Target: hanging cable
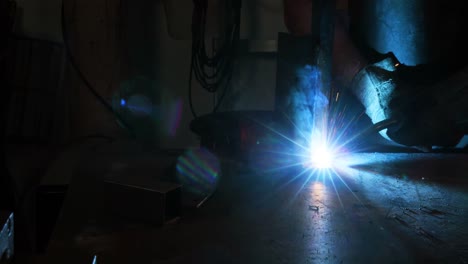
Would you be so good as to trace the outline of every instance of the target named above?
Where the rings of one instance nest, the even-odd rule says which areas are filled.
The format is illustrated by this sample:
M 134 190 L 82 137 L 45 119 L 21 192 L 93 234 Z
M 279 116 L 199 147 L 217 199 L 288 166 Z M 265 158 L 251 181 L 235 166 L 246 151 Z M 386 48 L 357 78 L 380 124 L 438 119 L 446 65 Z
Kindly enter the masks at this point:
M 68 31 L 66 26 L 65 15 L 65 1 L 67 0 L 62 0 L 61 13 L 61 28 L 63 41 L 64 45 L 64 49 L 68 59 L 72 67 L 78 75 L 90 92 L 108 111 L 112 113 L 119 123 L 129 132 L 132 137 L 135 137 L 134 131 L 130 127 L 127 122 L 123 119 L 119 113 L 115 111 L 110 103 L 106 101 L 106 99 L 101 96 L 89 81 L 84 74 L 80 69 L 74 57 L 70 48 L 68 37 Z
M 223 89 L 222 93 L 218 101 L 213 108 L 213 112 L 217 111 L 226 95 L 228 87 L 232 78 L 233 67 L 236 56 L 239 40 L 241 0 L 237 0 L 227 1 L 228 5 L 228 11 L 226 25 L 221 47 L 211 56 L 207 54 L 205 42 L 207 11 L 208 5 L 207 0 L 193 0 L 194 5 L 192 17 L 192 51 L 188 86 L 189 90 L 189 103 L 193 116 L 197 118 L 197 114 L 194 108 L 192 94 L 192 87 L 193 75 L 203 89 L 210 93 L 216 93 Z

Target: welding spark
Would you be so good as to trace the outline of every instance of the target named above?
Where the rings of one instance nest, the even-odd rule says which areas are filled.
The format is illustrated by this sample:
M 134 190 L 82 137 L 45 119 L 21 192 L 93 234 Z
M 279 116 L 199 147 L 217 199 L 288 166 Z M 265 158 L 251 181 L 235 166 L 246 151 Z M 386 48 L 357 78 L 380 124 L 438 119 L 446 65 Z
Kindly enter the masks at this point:
M 356 127 L 357 122 L 365 113 L 360 110 L 349 109 L 344 95 L 337 93 L 334 99 L 337 103 L 334 107 L 329 107 L 328 97 L 321 92 L 320 70 L 315 67 L 307 66 L 297 71 L 298 82 L 297 86 L 293 88 L 288 100 L 288 109 L 282 113 L 292 130 L 284 130 L 260 120 L 254 120 L 260 125 L 270 132 L 268 137 L 262 138 L 262 147 L 255 154 L 251 161 L 251 166 L 256 170 L 268 174 L 270 178 L 282 179 L 279 190 L 297 184 L 298 188 L 296 194 L 291 197 L 291 203 L 296 199 L 303 189 L 307 188 L 312 182 L 324 182 L 329 181 L 335 191 L 342 206 L 340 195 L 337 191 L 341 188 L 347 189 L 359 201 L 357 197 L 342 177 L 347 165 L 346 161 L 349 154 L 359 150 L 360 146 L 358 141 L 368 130 Z

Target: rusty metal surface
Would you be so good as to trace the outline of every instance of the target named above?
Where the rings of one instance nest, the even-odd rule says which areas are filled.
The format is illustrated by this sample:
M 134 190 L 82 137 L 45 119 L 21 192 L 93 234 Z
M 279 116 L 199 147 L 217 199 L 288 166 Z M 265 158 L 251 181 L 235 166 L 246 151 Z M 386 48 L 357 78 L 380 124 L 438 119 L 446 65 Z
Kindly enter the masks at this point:
M 225 162 L 224 172 L 215 195 L 199 210 L 186 210 L 180 221 L 158 228 L 140 226 L 107 233 L 94 231 L 85 235 L 86 224 L 75 222 L 86 208 L 69 208 L 60 221 L 61 230 L 66 230 L 69 225 L 75 231 L 59 238 L 50 249 L 49 254 L 57 256 L 62 255 L 84 254 L 90 256 L 99 252 L 99 263 L 466 263 L 468 259 L 468 162 L 468 156 L 464 154 L 440 154 L 364 153 L 348 156 L 336 170 L 337 174 L 304 175 L 296 177 L 300 171 L 287 170 L 265 173 L 245 169 L 245 164 Z

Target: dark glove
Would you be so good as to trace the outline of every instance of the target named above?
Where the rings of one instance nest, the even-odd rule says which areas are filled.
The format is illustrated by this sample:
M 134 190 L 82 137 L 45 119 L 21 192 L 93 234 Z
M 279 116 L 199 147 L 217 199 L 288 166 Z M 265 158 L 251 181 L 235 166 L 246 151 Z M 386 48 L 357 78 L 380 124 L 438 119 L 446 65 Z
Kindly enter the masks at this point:
M 402 72 L 409 68 L 402 66 L 391 53 L 387 58 L 364 68 L 355 76 L 352 86 L 352 90 L 366 109 L 366 113 L 371 119 L 374 124 L 380 123 L 386 120 L 393 120 L 392 125 L 384 130 L 380 131 L 381 135 L 390 140 L 403 145 L 416 147 L 420 149 L 428 150 L 435 146 L 442 147 L 451 147 L 457 144 L 463 135 L 463 131 L 453 114 L 453 109 L 449 111 L 447 106 L 450 102 L 448 93 L 456 89 L 444 89 L 439 86 L 418 85 L 413 82 L 409 82 L 401 78 Z

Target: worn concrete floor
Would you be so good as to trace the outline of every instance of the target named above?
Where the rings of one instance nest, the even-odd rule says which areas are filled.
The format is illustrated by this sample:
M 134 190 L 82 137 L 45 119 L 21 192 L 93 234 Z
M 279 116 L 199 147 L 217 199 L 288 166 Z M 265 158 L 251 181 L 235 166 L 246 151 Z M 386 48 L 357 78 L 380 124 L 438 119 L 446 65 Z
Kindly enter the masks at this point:
M 47 255 L 39 259 L 37 263 L 91 263 L 93 256 L 98 254 L 97 263 L 452 263 L 468 263 L 468 154 L 368 153 L 347 155 L 337 163 L 333 171 L 321 171 L 301 173 L 301 169 L 269 169 L 253 170 L 244 163 L 225 161 L 216 193 L 199 209 L 185 207 L 181 218 L 162 227 L 152 227 L 133 223 L 110 231 L 104 227 L 112 226 L 94 219 L 96 212 L 106 210 L 99 205 L 100 194 L 93 193 L 90 182 L 106 172 L 106 162 L 94 157 L 86 163 L 88 168 L 75 183 L 75 190 L 71 189 Z

